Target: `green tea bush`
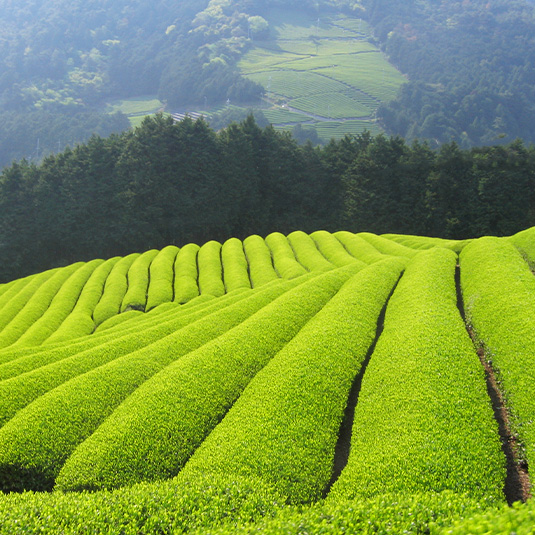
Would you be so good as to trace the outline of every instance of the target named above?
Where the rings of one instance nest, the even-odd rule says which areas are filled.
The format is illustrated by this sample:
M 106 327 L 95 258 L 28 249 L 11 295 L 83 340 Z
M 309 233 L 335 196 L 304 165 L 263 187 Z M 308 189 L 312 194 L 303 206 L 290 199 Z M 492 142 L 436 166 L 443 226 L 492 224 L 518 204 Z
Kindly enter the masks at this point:
M 257 235 L 251 235 L 242 242 L 249 266 L 249 273 L 252 287 L 256 288 L 279 278 L 274 268 L 270 251 L 263 238 Z
M 535 269 L 535 227 L 522 231 L 508 238 L 508 240 L 516 246 L 529 263 L 532 269 Z
M 519 453 L 528 460 L 529 464 L 535 463 L 535 278 L 520 253 L 509 240 L 488 237 L 476 240 L 466 246 L 461 254 L 461 283 L 467 320 L 472 327 L 478 340 L 484 347 L 486 357 L 496 372 L 511 418 L 513 432 L 517 434 L 524 450 Z
M 25 346 L 39 345 L 50 337 L 60 326 L 73 310 L 88 279 L 98 266 L 103 263 L 103 260 L 94 260 L 79 267 L 61 286 L 52 300 L 48 308 L 39 319 L 35 321 L 17 341 L 15 344 Z
M 148 324 L 142 329 L 133 327 L 120 334 L 113 332 L 108 333 L 104 332 L 100 338 L 91 337 L 76 344 L 55 347 L 49 350 L 4 364 L 0 369 L 0 373 L 10 379 L 0 383 L 0 425 L 2 425 L 18 411 L 35 399 L 70 379 L 136 350 L 152 344 L 184 327 L 204 319 L 249 296 L 248 292 L 235 292 L 215 301 L 211 306 L 194 308 L 182 314 L 178 312 L 163 321 L 156 320 L 153 325 Z
M 21 376 L 0 383 L 0 391 L 7 392 L 6 396 L 0 396 L 1 416 L 5 417 L 9 411 L 14 416 L 0 430 L 0 487 L 5 490 L 44 489 L 50 488 L 62 465 L 78 444 L 88 437 L 117 406 L 141 384 L 170 363 L 222 334 L 243 321 L 261 307 L 272 301 L 274 293 L 282 293 L 286 289 L 278 285 L 240 300 L 241 293 L 236 295 L 238 302 L 210 315 L 186 319 L 181 320 L 186 324 L 177 330 L 178 325 L 164 324 L 167 330 L 158 325 L 155 333 L 145 330 L 136 337 L 127 337 L 109 343 L 105 351 L 102 347 Z M 15 414 L 16 405 L 25 404 L 32 398 L 36 400 Z
M 20 311 L 4 329 L 0 333 L 0 347 L 5 347 L 14 343 L 45 313 L 53 299 L 67 279 L 84 264 L 80 262 L 57 270 L 52 276 L 42 283 L 32 296 L 28 299 Z M 8 303 L 5 308 L 10 307 Z
M 58 489 L 65 490 L 111 488 L 146 480 L 164 479 L 176 475 L 190 456 L 232 405 L 252 378 L 299 330 L 325 303 L 349 276 L 347 272 L 338 272 L 322 278 L 314 278 L 281 295 L 282 289 L 297 285 L 297 280 L 267 287 L 258 291 L 248 300 L 228 309 L 229 314 L 243 313 L 247 304 L 262 298 L 266 306 L 225 334 L 173 363 L 144 384 L 117 409 L 96 432 L 77 449 L 66 463 L 57 480 Z
M 342 244 L 330 233 L 326 231 L 317 231 L 309 235 L 314 241 L 321 254 L 330 262 L 336 266 L 339 267 L 358 261 L 353 256 L 349 254 Z
M 132 309 L 145 311 L 146 307 L 149 282 L 149 271 L 151 263 L 159 253 L 156 249 L 152 249 L 145 252 L 136 258 L 130 267 L 127 274 L 127 280 L 128 286 L 120 307 L 121 312 Z
M 39 276 L 39 274 L 35 274 L 21 279 L 14 280 L 8 283 L 2 284 L 0 287 L 0 312 L 5 304 L 11 299 L 35 278 Z
M 93 313 L 95 308 L 102 296 L 105 282 L 115 264 L 119 261 L 120 257 L 114 257 L 100 264 L 96 268 L 91 274 L 88 281 L 84 286 L 77 302 L 73 310 L 54 333 L 46 340 L 46 344 L 55 343 L 85 336 L 92 333 L 95 329 L 95 325 L 93 319 Z
M 448 249 L 434 249 L 418 253 L 409 264 L 387 307 L 383 332 L 379 338 L 363 379 L 354 417 L 349 461 L 329 494 L 330 499 L 367 498 L 390 492 L 402 493 L 451 491 L 470 494 L 476 499 L 504 499 L 502 493 L 505 477 L 505 458 L 501 450 L 498 428 L 487 392 L 484 372 L 458 309 L 455 276 L 457 255 Z
M 93 319 L 96 326 L 111 317 L 119 313 L 123 299 L 128 287 L 127 274 L 130 267 L 136 259 L 140 256 L 139 253 L 134 253 L 120 259 L 113 267 L 106 281 L 101 299 L 96 306 L 93 313 Z
M 112 492 L 82 493 L 31 493 L 0 495 L 0 535 L 38 534 L 43 535 L 78 535 L 82 533 L 114 535 L 152 535 L 158 533 L 188 533 L 197 529 L 209 529 L 215 526 L 234 526 L 239 523 L 254 522 L 273 515 L 285 500 L 261 480 L 229 475 L 225 476 L 197 478 L 193 481 L 181 480 L 138 485 Z
M 317 248 L 312 238 L 307 234 L 302 231 L 295 231 L 288 235 L 288 241 L 295 254 L 297 261 L 305 267 L 308 271 L 319 272 L 327 271 L 333 269 L 334 265 L 325 258 Z
M 265 239 L 265 242 L 269 248 L 271 253 L 274 268 L 280 277 L 284 279 L 293 279 L 307 273 L 307 270 L 297 261 L 293 250 L 288 241 L 287 237 L 278 232 L 270 233 Z
M 175 246 L 168 246 L 161 250 L 154 259 L 150 265 L 149 272 L 149 281 L 146 310 L 148 311 L 164 303 L 173 301 L 174 295 L 174 266 L 177 255 L 180 249 Z
M 371 264 L 385 258 L 384 254 L 379 252 L 375 247 L 361 237 L 352 233 L 345 231 L 341 231 L 334 233 L 334 235 L 349 253 L 353 257 L 367 264 Z
M 208 531 L 213 535 L 240 535 L 261 533 L 265 535 L 336 535 L 343 534 L 386 535 L 419 535 L 440 533 L 444 535 L 450 533 L 449 526 L 458 519 L 488 511 L 488 516 L 492 517 L 495 505 L 492 501 L 484 499 L 477 501 L 468 495 L 445 491 L 440 493 L 396 494 L 387 494 L 365 500 L 341 500 L 337 502 L 320 502 L 310 507 L 287 507 L 277 509 L 274 514 L 258 521 L 245 524 L 216 526 Z M 473 529 L 477 524 L 471 524 L 472 530 L 454 532 L 461 534 L 496 533 L 511 535 L 510 531 L 490 532 Z M 205 527 L 195 529 L 194 534 L 208 533 Z
M 6 299 L 3 306 L 0 310 L 0 334 L 6 327 L 26 305 L 29 300 L 41 286 L 43 284 L 49 279 L 54 276 L 56 272 L 60 270 L 60 268 L 56 268 L 39 274 L 34 277 L 26 284 L 21 285 L 20 290 L 18 286 L 13 287 L 20 291 L 13 292 L 13 296 L 10 291 L 5 297 L 9 296 L 9 299 Z
M 364 232 L 362 232 L 356 235 L 365 240 L 378 250 L 380 253 L 393 256 L 412 258 L 418 253 L 418 251 L 402 245 L 396 242 L 375 234 Z
M 249 267 L 244 252 L 242 242 L 236 238 L 231 238 L 224 242 L 221 251 L 221 255 L 223 270 L 223 276 L 226 292 L 229 292 L 241 288 L 251 288 L 251 283 L 248 271 Z
M 464 535 L 468 534 L 479 535 L 533 535 L 535 532 L 535 503 L 531 500 L 524 504 L 520 502 L 515 503 L 512 507 L 507 506 L 503 506 L 499 509 L 490 509 L 487 511 L 472 515 L 464 514 L 465 518 L 455 520 L 450 526 L 432 529 L 432 535 Z
M 206 243 L 199 249 L 197 258 L 198 260 L 198 283 L 200 294 L 206 294 L 213 295 L 217 297 L 224 295 L 225 291 L 223 280 L 221 256 L 221 243 L 212 240 Z
M 267 365 L 251 382 L 235 405 L 198 450 L 183 470 L 190 478 L 195 473 L 230 473 L 264 478 L 293 503 L 311 502 L 320 498 L 331 479 L 338 436 L 353 381 L 361 369 L 370 347 L 375 339 L 379 315 L 402 270 L 403 263 L 395 259 L 389 259 L 371 267 L 364 268 L 343 285 L 338 292 Z
M 185 303 L 193 299 L 199 295 L 197 257 L 199 249 L 198 245 L 190 243 L 181 248 L 176 258 L 174 268 L 175 272 L 174 287 L 174 300 L 179 303 Z

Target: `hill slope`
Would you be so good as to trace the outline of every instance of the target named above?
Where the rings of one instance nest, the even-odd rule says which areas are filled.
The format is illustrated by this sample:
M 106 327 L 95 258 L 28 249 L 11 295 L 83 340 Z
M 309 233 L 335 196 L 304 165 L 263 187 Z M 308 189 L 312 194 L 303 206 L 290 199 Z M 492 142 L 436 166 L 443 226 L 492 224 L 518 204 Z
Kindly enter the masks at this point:
M 51 494 L 10 494 L 0 498 L 1 533 L 53 532 L 135 533 L 212 531 L 281 533 L 297 522 L 310 533 L 380 528 L 386 532 L 437 533 L 454 522 L 486 512 L 468 525 L 527 521 L 532 513 L 529 505 L 509 511 L 502 504 L 526 498 L 530 488 L 525 469 L 535 454 L 533 390 L 535 278 L 529 267 L 535 263 L 534 227 L 511 237 L 453 241 L 413 236 L 316 232 L 207 242 L 76 264 L 0 285 L 0 483 L 3 491 L 54 490 Z M 489 395 L 496 374 L 507 406 L 496 410 Z M 508 449 L 507 433 L 518 437 Z

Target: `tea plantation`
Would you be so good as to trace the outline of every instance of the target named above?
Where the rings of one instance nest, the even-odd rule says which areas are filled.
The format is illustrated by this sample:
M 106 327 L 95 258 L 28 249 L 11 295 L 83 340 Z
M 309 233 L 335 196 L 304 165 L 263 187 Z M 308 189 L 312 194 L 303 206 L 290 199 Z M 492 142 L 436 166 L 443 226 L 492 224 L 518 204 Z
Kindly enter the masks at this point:
M 0 284 L 0 534 L 298 533 L 535 534 L 535 508 L 530 499 L 529 467 L 535 463 L 535 227 L 509 237 L 457 241 L 406 235 L 316 231 L 310 234 L 299 231 L 187 245 L 74 264 Z

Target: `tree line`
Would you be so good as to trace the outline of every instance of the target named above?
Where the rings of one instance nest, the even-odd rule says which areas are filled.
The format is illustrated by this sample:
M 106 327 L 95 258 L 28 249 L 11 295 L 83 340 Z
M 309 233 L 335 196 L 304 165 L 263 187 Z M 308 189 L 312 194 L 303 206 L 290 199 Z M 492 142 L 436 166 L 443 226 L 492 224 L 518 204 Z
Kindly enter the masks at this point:
M 453 141 L 433 151 L 427 143 L 415 142 L 409 144 L 401 137 L 372 136 L 368 133 L 332 141 L 323 147 L 301 145 L 287 132 L 278 132 L 270 126 L 260 128 L 252 116 L 217 133 L 204 120 L 187 118 L 177 123 L 167 116 L 147 117 L 139 128 L 104 138 L 93 136 L 88 142 L 48 157 L 39 165 L 23 160 L 5 168 L 0 175 L 0 281 L 5 281 L 66 263 L 191 242 L 203 242 L 279 231 L 286 233 L 299 229 L 310 232 L 318 229 L 402 233 L 458 238 L 486 235 L 508 235 L 535 224 L 535 148 L 516 141 L 507 145 L 462 149 Z

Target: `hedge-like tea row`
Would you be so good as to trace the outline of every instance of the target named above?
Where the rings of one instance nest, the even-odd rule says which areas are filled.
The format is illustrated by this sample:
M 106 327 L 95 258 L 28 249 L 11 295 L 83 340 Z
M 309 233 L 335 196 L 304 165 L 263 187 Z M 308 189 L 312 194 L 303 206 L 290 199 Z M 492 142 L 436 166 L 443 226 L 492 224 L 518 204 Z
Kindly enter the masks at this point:
M 18 279 L 2 285 L 0 288 L 0 312 L 5 304 L 11 299 L 27 285 L 35 278 L 41 274 L 37 274 L 35 275 L 31 275 L 22 279 Z
M 357 261 L 344 247 L 331 233 L 322 230 L 315 232 L 309 235 L 314 241 L 321 254 L 331 263 L 338 267 L 343 267 L 343 266 Z
M 407 247 L 381 236 L 366 232 L 362 232 L 357 235 L 369 243 L 379 251 L 380 253 L 393 256 L 397 256 L 411 258 L 418 254 L 418 251 Z
M 83 288 L 80 296 L 73 310 L 56 331 L 46 340 L 46 344 L 55 343 L 80 337 L 93 333 L 95 326 L 92 316 L 95 308 L 102 296 L 105 282 L 115 264 L 119 261 L 119 257 L 114 257 L 100 264 L 92 273 L 89 279 Z
M 263 238 L 257 235 L 251 235 L 243 241 L 244 250 L 249 264 L 249 271 L 252 287 L 256 288 L 279 278 L 274 268 L 270 251 Z
M 535 227 L 522 231 L 508 238 L 521 252 L 525 257 L 529 263 L 532 269 L 535 269 Z
M 181 307 L 156 315 L 158 308 L 146 314 L 140 312 L 135 318 L 130 318 L 126 325 L 118 325 L 105 330 L 101 333 L 97 331 L 93 336 L 69 343 L 62 343 L 33 349 L 33 351 L 23 350 L 18 351 L 18 358 L 14 358 L 0 365 L 0 380 L 10 378 L 70 357 L 79 355 L 80 362 L 84 362 L 84 357 L 93 358 L 90 353 L 81 354 L 89 350 L 99 354 L 99 358 L 108 359 L 114 355 L 112 346 L 117 342 L 121 347 L 118 351 L 124 351 L 135 344 L 146 345 L 202 317 L 247 297 L 247 292 L 242 291 L 229 294 L 216 300 L 212 296 L 200 297 Z M 56 368 L 47 370 L 52 372 Z M 69 370 L 72 365 L 68 364 Z
M 371 264 L 384 259 L 386 255 L 381 253 L 367 241 L 361 237 L 347 231 L 339 231 L 334 234 L 334 237 L 341 243 L 351 256 L 367 264 Z
M 287 507 L 279 509 L 274 516 L 269 514 L 259 521 L 235 525 L 229 523 L 213 527 L 209 530 L 203 526 L 197 528 L 192 532 L 198 535 L 209 533 L 213 535 L 279 535 L 283 534 L 316 535 L 338 535 L 342 534 L 367 535 L 377 534 L 384 535 L 450 535 L 449 527 L 457 520 L 462 527 L 465 523 L 459 520 L 489 509 L 495 511 L 495 503 L 488 499 L 475 500 L 469 495 L 445 491 L 440 493 L 388 494 L 365 500 L 341 500 L 337 502 L 320 502 L 308 508 Z M 454 531 L 456 535 L 494 534 L 507 535 L 518 534 L 532 535 L 533 531 L 477 531 L 477 524 L 467 523 L 473 529 L 464 531 Z
M 186 465 L 184 475 L 193 478 L 195 473 L 230 473 L 264 478 L 293 503 L 309 502 L 320 498 L 332 475 L 336 443 L 352 383 L 359 372 L 375 337 L 379 315 L 403 268 L 403 261 L 392 258 L 374 266 L 365 268 L 350 279 L 318 314 L 311 319 L 291 342 L 283 348 L 252 381 L 238 401 Z
M 54 333 L 73 310 L 87 281 L 96 268 L 103 263 L 103 260 L 94 260 L 79 267 L 61 286 L 47 309 L 40 318 L 33 323 L 16 342 L 17 345 L 28 346 L 32 346 L 39 345 L 46 340 Z
M 409 264 L 387 307 L 384 327 L 364 376 L 354 417 L 349 462 L 329 493 L 330 499 L 367 498 L 390 492 L 439 492 L 445 490 L 471 494 L 476 500 L 487 497 L 501 499 L 505 476 L 505 458 L 501 450 L 498 429 L 487 393 L 484 373 L 457 306 L 455 275 L 457 255 L 448 249 L 433 249 L 418 254 Z
M 242 288 L 251 289 L 251 284 L 248 272 L 248 264 L 244 252 L 242 242 L 236 238 L 231 238 L 224 242 L 221 253 L 223 268 L 223 275 L 225 288 L 227 292 Z
M 18 411 L 40 396 L 72 378 L 105 364 L 115 359 L 156 342 L 182 328 L 201 320 L 211 321 L 210 314 L 214 314 L 235 303 L 248 297 L 248 293 L 233 293 L 216 301 L 210 306 L 191 309 L 182 315 L 179 311 L 164 321 L 156 321 L 153 326 L 148 325 L 142 330 L 135 328 L 126 331 L 120 336 L 113 332 L 98 339 L 91 337 L 78 344 L 67 345 L 42 352 L 32 357 L 19 359 L 3 366 L 0 371 L 12 378 L 0 382 L 0 425 L 2 425 Z M 33 371 L 25 371 L 28 367 Z
M 36 489 L 40 490 L 49 489 L 64 462 L 80 442 L 87 438 L 114 409 L 141 384 L 164 367 L 180 357 L 210 341 L 242 322 L 257 310 L 269 303 L 288 288 L 279 284 L 258 292 L 209 316 L 203 315 L 201 319 L 169 334 L 145 347 L 139 349 L 141 335 L 134 340 L 128 339 L 121 345 L 120 340 L 110 345 L 106 355 L 102 355 L 103 351 L 90 351 L 87 360 L 93 369 L 83 375 L 80 355 L 57 364 L 53 373 L 43 368 L 33 372 L 50 391 L 50 381 L 65 381 L 69 374 L 75 377 L 40 397 L 19 412 L 0 429 L 0 489 L 9 490 Z M 36 390 L 21 376 L 24 382 L 18 381 L 17 401 L 20 402 L 21 392 L 36 397 Z M 19 377 L 0 383 L 0 392 L 6 383 L 15 382 Z M 110 360 L 110 354 L 114 354 L 113 360 L 104 365 L 105 360 Z M 62 365 L 64 369 L 63 376 L 57 371 Z M 14 399 L 7 388 L 7 398 Z M 122 347 L 123 356 L 116 358 Z M 95 360 L 103 364 L 95 368 Z
M 154 259 L 150 265 L 149 270 L 149 285 L 147 293 L 147 299 L 146 310 L 150 310 L 157 306 L 167 302 L 173 301 L 174 295 L 174 266 L 177 255 L 180 249 L 175 246 L 168 246 L 161 250 Z
M 127 273 L 133 263 L 140 255 L 139 253 L 134 253 L 120 259 L 113 267 L 106 281 L 101 299 L 96 306 L 93 313 L 94 324 L 97 326 L 107 319 L 119 313 L 123 299 L 128 288 Z
M 6 347 L 16 342 L 47 310 L 54 297 L 62 287 L 66 280 L 76 271 L 85 264 L 81 262 L 57 270 L 52 276 L 42 283 L 32 296 L 28 300 L 20 311 L 0 333 L 0 347 Z M 9 308 L 11 304 L 7 304 L 4 308 Z
M 296 260 L 294 252 L 288 241 L 287 237 L 278 232 L 270 233 L 265 239 L 265 242 L 269 248 L 271 253 L 274 268 L 280 277 L 284 279 L 292 279 L 307 273 L 307 270 Z
M 146 307 L 149 282 L 149 271 L 151 263 L 159 253 L 156 249 L 152 249 L 145 252 L 135 259 L 127 273 L 127 290 L 123 298 L 120 308 L 121 312 L 131 309 L 145 311 Z
M 219 297 L 225 294 L 225 290 L 222 273 L 221 250 L 221 243 L 212 240 L 203 245 L 199 250 L 197 255 L 198 263 L 198 283 L 200 294 L 207 294 Z
M 96 432 L 77 449 L 65 465 L 58 478 L 57 485 L 61 490 L 111 488 L 144 480 L 163 479 L 176 475 L 195 449 L 218 422 L 254 376 L 299 330 L 327 302 L 351 273 L 346 271 L 333 273 L 328 277 L 317 277 L 305 282 L 275 299 L 283 287 L 296 286 L 299 281 L 274 285 L 258 291 L 255 295 L 271 297 L 269 304 L 225 334 L 172 364 L 144 384 L 117 409 Z
M 384 234 L 381 236 L 410 248 L 422 250 L 438 247 L 450 249 L 457 253 L 459 253 L 471 240 L 470 239 L 464 240 L 445 239 L 432 237 L 411 235 L 389 234 Z
M 319 272 L 328 271 L 334 268 L 335 266 L 325 258 L 317 248 L 312 238 L 307 234 L 302 231 L 295 231 L 287 236 L 288 241 L 294 252 L 297 261 L 309 271 Z
M 535 277 L 520 254 L 512 244 L 505 240 L 496 238 L 481 238 L 466 246 L 461 255 L 461 282 L 467 318 L 485 349 L 486 357 L 497 372 L 514 428 L 525 448 L 525 455 L 530 465 L 535 465 Z
M 32 278 L 29 283 L 21 285 L 20 291 L 18 285 L 14 287 L 19 291 L 9 292 L 9 300 L 6 301 L 0 311 L 0 330 L 3 330 L 16 316 L 20 312 L 35 293 L 41 286 L 43 284 L 56 274 L 59 268 L 57 268 L 39 274 Z
M 188 244 L 180 249 L 175 261 L 174 300 L 181 304 L 189 301 L 199 295 L 198 280 L 197 255 L 200 248 L 195 244 Z

